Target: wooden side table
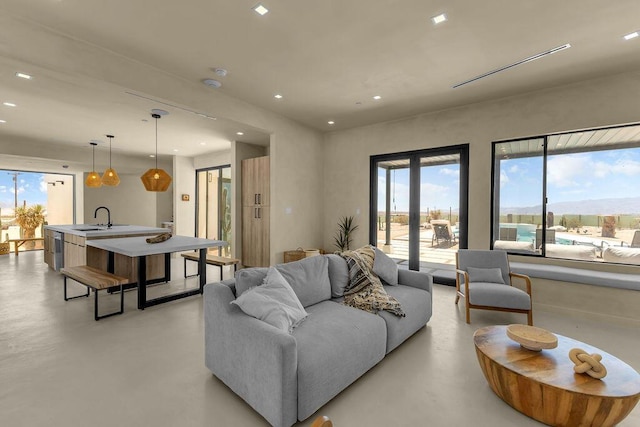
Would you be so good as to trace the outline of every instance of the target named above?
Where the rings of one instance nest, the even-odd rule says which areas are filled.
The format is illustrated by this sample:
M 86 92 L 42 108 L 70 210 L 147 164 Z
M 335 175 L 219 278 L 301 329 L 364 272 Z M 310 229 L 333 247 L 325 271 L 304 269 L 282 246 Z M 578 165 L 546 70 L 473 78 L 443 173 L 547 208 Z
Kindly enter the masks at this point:
M 506 326 L 489 326 L 477 330 L 474 335 L 474 340 L 477 356 L 484 375 L 494 392 L 512 407 L 530 417 L 552 426 L 614 426 L 624 419 L 632 410 L 640 399 L 640 375 L 626 363 L 599 349 L 579 341 L 556 334 L 559 343 L 556 348 L 538 352 L 525 349 L 508 337 L 506 333 Z M 574 373 L 573 364 L 568 356 L 570 349 L 578 347 L 591 354 L 599 353 L 608 372 L 607 376 L 600 381 L 587 375 Z

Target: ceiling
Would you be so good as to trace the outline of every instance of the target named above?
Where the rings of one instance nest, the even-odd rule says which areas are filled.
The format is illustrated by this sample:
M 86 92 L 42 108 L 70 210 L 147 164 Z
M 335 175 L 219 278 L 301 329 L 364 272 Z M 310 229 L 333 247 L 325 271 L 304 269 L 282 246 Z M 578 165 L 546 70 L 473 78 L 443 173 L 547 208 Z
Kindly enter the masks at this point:
M 627 41 L 622 36 L 640 29 L 640 2 L 636 0 L 537 0 L 510 2 L 502 0 L 387 0 L 261 1 L 271 12 L 261 17 L 252 10 L 257 0 L 191 0 L 187 2 L 116 0 L 0 0 L 0 101 L 17 103 L 17 108 L 0 106 L 0 136 L 84 146 L 92 139 L 106 140 L 104 134 L 115 134 L 113 149 L 134 154 L 148 154 L 154 151 L 154 123 L 149 114 L 152 108 L 163 108 L 171 113 L 160 120 L 158 149 L 161 154 L 193 156 L 228 148 L 231 140 L 268 144 L 270 130 L 252 127 L 238 120 L 237 105 L 274 112 L 322 132 L 361 126 L 639 69 L 640 65 L 640 38 Z M 144 70 L 160 71 L 171 80 L 173 94 L 185 87 L 211 99 L 211 108 L 201 108 L 202 103 L 166 98 L 159 82 L 157 91 L 140 92 L 136 87 L 151 87 Z M 454 89 L 455 84 L 570 42 L 571 48 Z M 215 78 L 223 84 L 218 90 L 201 84 L 205 78 Z M 446 12 L 448 21 L 435 26 L 429 18 Z M 33 74 L 32 81 L 14 77 L 17 71 Z M 229 71 L 221 78 L 212 69 L 219 67 Z

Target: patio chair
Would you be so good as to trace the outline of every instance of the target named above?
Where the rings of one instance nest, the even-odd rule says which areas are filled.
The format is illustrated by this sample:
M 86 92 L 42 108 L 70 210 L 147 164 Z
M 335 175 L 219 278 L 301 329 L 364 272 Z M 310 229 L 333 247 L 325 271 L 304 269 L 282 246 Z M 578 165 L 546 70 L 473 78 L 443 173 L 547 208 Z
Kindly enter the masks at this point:
M 504 241 L 517 241 L 517 228 L 513 228 L 501 227 L 499 230 L 499 240 Z
M 546 236 L 545 243 L 554 244 L 556 243 L 556 230 L 554 229 L 546 229 Z M 536 229 L 536 248 L 540 248 L 542 244 L 542 229 Z
M 433 232 L 432 239 L 432 247 L 434 244 L 439 245 L 441 241 L 445 241 L 450 245 L 454 244 L 456 240 L 455 234 L 453 232 L 451 228 L 449 220 L 432 220 L 431 224 Z
M 633 248 L 639 248 L 640 246 L 640 230 L 636 230 L 634 233 L 634 235 L 630 246 Z
M 461 297 L 465 299 L 465 307 L 466 323 L 470 324 L 470 308 L 479 309 L 520 313 L 527 314 L 527 323 L 533 326 L 532 309 L 531 282 L 528 276 L 511 272 L 506 251 L 496 250 L 476 250 L 460 249 L 456 256 L 456 295 L 455 304 L 457 305 Z M 518 278 L 524 280 L 526 285 L 526 292 L 512 285 L 512 278 Z

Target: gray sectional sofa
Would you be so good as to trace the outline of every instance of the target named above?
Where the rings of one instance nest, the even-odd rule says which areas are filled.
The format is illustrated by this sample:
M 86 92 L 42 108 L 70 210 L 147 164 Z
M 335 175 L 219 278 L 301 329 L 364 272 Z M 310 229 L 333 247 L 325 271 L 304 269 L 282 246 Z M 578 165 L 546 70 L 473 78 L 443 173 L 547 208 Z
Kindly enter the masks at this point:
M 345 260 L 337 255 L 322 255 L 275 266 L 288 282 L 309 315 L 300 325 L 288 333 L 246 314 L 236 305 L 231 303 L 236 297 L 236 286 L 245 288 L 252 283 L 258 285 L 265 276 L 267 269 L 245 269 L 238 271 L 235 279 L 207 284 L 204 289 L 204 303 L 206 366 L 222 381 L 274 426 L 288 427 L 307 418 L 380 361 L 390 352 L 427 323 L 432 313 L 432 279 L 428 274 L 405 270 L 392 271 L 393 276 L 397 276 L 397 286 L 385 285 L 385 290 L 402 304 L 406 317 L 401 318 L 387 312 L 373 314 L 340 304 L 342 293 L 348 282 L 348 272 Z

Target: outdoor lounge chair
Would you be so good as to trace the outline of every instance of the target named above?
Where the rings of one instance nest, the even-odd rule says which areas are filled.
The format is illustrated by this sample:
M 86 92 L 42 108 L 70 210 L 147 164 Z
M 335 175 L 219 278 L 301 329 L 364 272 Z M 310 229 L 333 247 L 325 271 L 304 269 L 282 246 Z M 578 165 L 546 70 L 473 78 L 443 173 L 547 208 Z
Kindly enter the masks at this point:
M 545 243 L 551 244 L 555 244 L 556 242 L 556 230 L 554 229 L 546 229 L 546 236 Z M 538 248 L 539 249 L 542 245 L 542 229 L 536 229 L 536 248 Z
M 501 227 L 499 230 L 499 240 L 504 241 L 517 241 L 517 228 L 508 227 Z
M 630 246 L 633 248 L 640 248 L 640 230 L 636 230 L 634 233 L 634 235 Z
M 456 240 L 455 234 L 453 232 L 451 228 L 449 220 L 432 220 L 431 225 L 433 230 L 432 241 L 432 246 L 437 245 L 439 245 L 441 241 L 446 241 L 450 246 L 454 244 Z
M 456 306 L 461 297 L 465 299 L 466 323 L 470 323 L 470 308 L 512 312 L 527 314 L 527 321 L 529 325 L 533 325 L 532 311 L 531 282 L 528 276 L 511 272 L 506 251 L 496 250 L 475 250 L 459 249 L 456 258 Z M 526 292 L 511 285 L 513 277 L 524 280 L 526 287 Z

